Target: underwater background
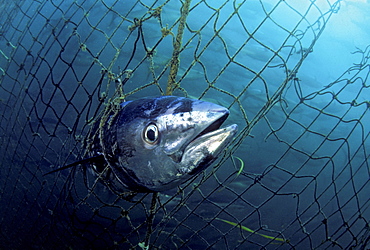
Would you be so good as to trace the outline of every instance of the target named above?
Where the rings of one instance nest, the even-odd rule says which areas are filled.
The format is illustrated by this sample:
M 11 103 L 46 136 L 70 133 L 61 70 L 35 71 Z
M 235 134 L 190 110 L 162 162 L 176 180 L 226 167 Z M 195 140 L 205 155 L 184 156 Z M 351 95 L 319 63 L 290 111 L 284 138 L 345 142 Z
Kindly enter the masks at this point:
M 369 81 L 370 63 L 370 4 L 368 0 L 301 0 L 247 0 L 243 1 L 177 0 L 150 1 L 146 0 L 32 0 L 2 1 L 0 5 L 0 187 L 0 249 L 7 249 L 178 249 L 368 249 L 370 245 L 370 137 L 370 85 Z M 44 176 L 48 172 L 79 160 L 83 155 L 84 139 L 92 123 L 107 106 L 118 100 L 134 100 L 142 97 L 163 95 L 184 96 L 216 103 L 228 108 L 231 112 L 226 124 L 238 123 L 239 130 L 234 140 L 213 165 L 196 177 L 178 188 L 155 194 L 118 194 L 110 191 L 83 167 L 79 166 Z

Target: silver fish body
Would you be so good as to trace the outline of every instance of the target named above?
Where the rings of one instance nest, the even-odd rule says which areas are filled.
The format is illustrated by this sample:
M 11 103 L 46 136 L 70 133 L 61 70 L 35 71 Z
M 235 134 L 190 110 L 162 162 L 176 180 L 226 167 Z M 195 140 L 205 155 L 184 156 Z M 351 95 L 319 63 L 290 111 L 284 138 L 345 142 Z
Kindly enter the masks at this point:
M 127 189 L 138 192 L 150 192 L 163 191 L 178 186 L 209 166 L 230 142 L 237 131 L 237 125 L 231 125 L 220 129 L 221 124 L 225 121 L 229 114 L 228 109 L 212 103 L 186 98 L 169 96 L 154 98 L 145 98 L 122 103 L 118 112 L 107 119 L 102 127 L 96 126 L 90 132 L 88 138 L 92 143 L 87 149 L 87 156 L 101 155 L 105 156 L 102 160 L 92 163 L 93 169 L 99 175 L 106 169 L 105 180 L 119 189 Z

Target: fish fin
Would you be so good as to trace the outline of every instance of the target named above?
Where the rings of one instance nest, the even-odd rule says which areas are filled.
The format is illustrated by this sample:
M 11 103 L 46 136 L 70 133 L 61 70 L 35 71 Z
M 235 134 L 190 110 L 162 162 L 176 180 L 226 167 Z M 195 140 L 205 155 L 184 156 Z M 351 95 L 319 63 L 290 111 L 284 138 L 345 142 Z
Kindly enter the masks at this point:
M 51 171 L 44 174 L 42 175 L 44 176 L 48 175 L 52 173 L 56 172 L 73 167 L 78 165 L 81 164 L 92 162 L 95 162 L 93 161 L 104 159 L 104 157 L 101 153 L 100 155 L 98 155 L 83 159 L 70 164 L 56 169 Z

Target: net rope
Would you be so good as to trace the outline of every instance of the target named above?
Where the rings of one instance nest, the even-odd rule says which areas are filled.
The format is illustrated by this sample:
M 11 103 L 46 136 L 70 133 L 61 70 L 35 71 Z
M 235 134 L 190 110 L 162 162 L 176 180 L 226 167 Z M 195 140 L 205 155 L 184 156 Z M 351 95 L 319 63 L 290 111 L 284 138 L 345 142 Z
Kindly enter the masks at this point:
M 352 66 L 334 79 L 319 86 L 302 75 L 300 69 L 315 51 L 315 47 L 332 16 L 341 13 L 340 1 L 245 1 L 169 0 L 139 1 L 99 0 L 50 1 L 0 0 L 0 45 L 0 249 L 32 248 L 47 249 L 109 249 L 236 249 L 368 249 L 370 242 L 370 214 L 369 101 L 370 46 L 356 49 L 353 54 L 357 59 Z M 94 177 L 83 165 L 44 176 L 47 172 L 80 160 L 85 154 L 83 141 L 92 125 L 115 110 L 121 101 L 168 94 L 188 97 L 217 103 L 230 109 L 229 123 L 237 123 L 239 128 L 237 136 L 212 167 L 175 189 L 159 193 L 123 193 L 109 188 L 101 182 L 102 176 Z

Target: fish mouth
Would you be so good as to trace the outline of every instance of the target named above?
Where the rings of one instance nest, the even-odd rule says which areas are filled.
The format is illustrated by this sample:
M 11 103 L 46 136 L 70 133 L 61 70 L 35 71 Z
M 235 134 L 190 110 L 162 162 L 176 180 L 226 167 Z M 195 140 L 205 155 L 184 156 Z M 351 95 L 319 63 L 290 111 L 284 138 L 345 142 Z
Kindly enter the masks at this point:
M 228 117 L 229 115 L 229 111 L 226 109 L 220 112 L 219 110 L 220 113 L 224 113 L 217 119 L 209 125 L 193 139 L 190 143 L 197 139 L 198 138 L 208 133 L 213 132 L 219 129 L 224 122 Z
M 202 130 L 199 134 L 194 137 L 184 149 L 181 162 L 187 167 L 183 170 L 189 174 L 195 174 L 209 166 L 226 147 L 230 143 L 237 131 L 237 125 L 233 124 L 223 128 L 220 128 L 229 115 L 229 111 L 226 109 L 222 110 L 218 110 L 218 118 L 217 118 Z

